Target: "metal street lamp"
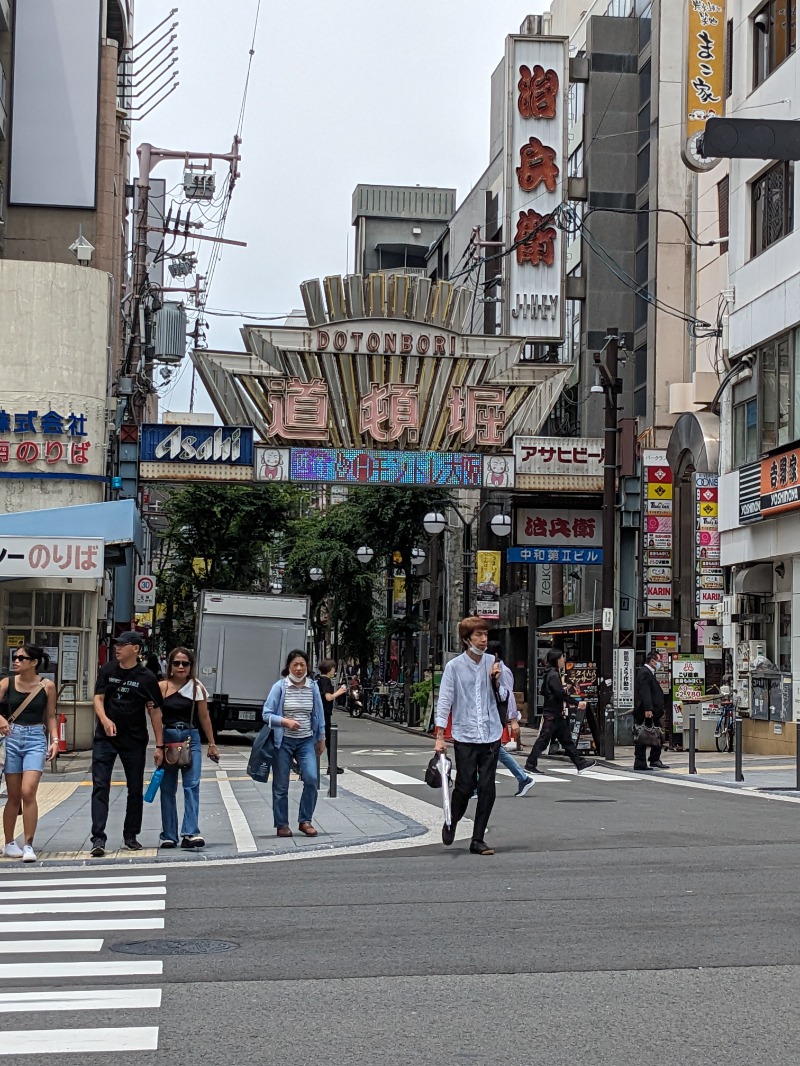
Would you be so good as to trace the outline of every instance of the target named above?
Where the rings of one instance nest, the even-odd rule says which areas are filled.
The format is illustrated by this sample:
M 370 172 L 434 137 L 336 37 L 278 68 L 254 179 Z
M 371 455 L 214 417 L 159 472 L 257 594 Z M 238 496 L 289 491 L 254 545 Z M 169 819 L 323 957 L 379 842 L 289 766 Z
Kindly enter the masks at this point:
M 363 545 L 357 549 L 356 554 L 359 561 L 365 566 L 370 564 L 374 556 L 374 552 L 370 547 Z
M 322 580 L 324 576 L 322 569 L 315 567 L 309 570 L 309 576 L 311 580 L 317 582 Z
M 505 538 L 510 535 L 512 531 L 512 525 L 511 516 L 504 514 L 496 514 L 490 521 L 490 527 L 492 531 L 496 536 Z
M 411 564 L 415 566 L 421 565 L 425 561 L 426 555 L 423 549 L 416 547 L 411 550 Z
M 447 523 L 445 515 L 437 511 L 427 513 L 423 519 L 423 525 L 425 530 L 429 535 L 434 536 L 442 532 L 446 527 Z

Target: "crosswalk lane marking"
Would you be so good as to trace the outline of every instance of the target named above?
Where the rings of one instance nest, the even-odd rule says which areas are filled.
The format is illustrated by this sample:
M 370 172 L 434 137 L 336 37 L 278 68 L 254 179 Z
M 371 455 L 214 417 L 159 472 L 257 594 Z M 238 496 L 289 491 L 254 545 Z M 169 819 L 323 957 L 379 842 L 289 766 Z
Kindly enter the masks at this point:
M 3 907 L 3 914 L 67 913 L 85 913 L 165 910 L 165 900 L 116 900 L 81 902 L 59 902 L 39 901 L 28 903 L 12 903 Z
M 553 777 L 544 774 L 528 775 L 529 776 L 533 776 L 537 783 L 566 783 L 564 779 L 559 777 Z M 497 774 L 503 776 L 514 777 L 514 774 L 510 770 L 501 767 L 497 769 Z
M 233 833 L 238 852 L 254 852 L 258 850 L 256 842 L 243 811 L 235 796 L 226 771 L 217 771 L 216 775 L 221 797 L 223 801 Z
M 42 963 L 0 963 L 0 979 L 39 979 L 63 977 L 74 978 L 93 976 L 126 976 L 142 974 L 150 975 L 163 973 L 163 963 L 160 959 L 141 962 L 137 961 L 113 962 L 64 962 Z
M 64 1029 L 4 1031 L 0 1048 L 0 1056 L 25 1054 L 98 1052 L 103 1051 L 139 1051 L 158 1050 L 158 1027 L 134 1027 L 114 1028 L 108 1027 L 95 1029 Z
M 412 777 L 406 774 L 390 769 L 362 769 L 362 773 L 378 779 L 388 784 L 407 785 L 424 785 L 427 783 L 420 777 Z
M 99 952 L 103 944 L 103 939 L 74 939 L 44 940 L 0 941 L 0 954 L 18 954 L 84 952 Z
M 27 899 L 31 900 L 59 898 L 65 899 L 76 898 L 86 898 L 99 899 L 104 897 L 123 898 L 129 896 L 162 896 L 166 894 L 166 888 L 162 886 L 142 887 L 134 887 L 116 886 L 111 888 L 63 889 L 58 887 L 52 888 L 41 888 L 37 890 L 18 891 L 0 890 L 0 903 L 6 900 L 19 899 Z
M 24 1012 L 26 1013 L 37 1012 L 122 1009 L 158 1009 L 161 1005 L 162 989 L 89 989 L 77 991 L 48 990 L 39 992 L 0 992 L 0 1013 Z
M 0 921 L 0 937 L 11 933 L 34 932 L 69 932 L 150 930 L 163 929 L 165 925 L 164 918 L 152 917 L 154 918 L 125 918 L 42 920 Z
M 5 881 L 0 880 L 0 889 L 9 888 L 38 888 L 54 886 L 83 885 L 128 885 L 161 883 L 166 883 L 166 875 L 142 875 L 125 877 L 121 876 L 97 877 L 42 878 L 21 880 L 16 878 Z
M 619 775 L 599 770 L 587 769 L 589 770 L 579 771 L 574 767 L 560 767 L 552 772 L 593 780 L 637 783 L 640 779 L 630 774 Z

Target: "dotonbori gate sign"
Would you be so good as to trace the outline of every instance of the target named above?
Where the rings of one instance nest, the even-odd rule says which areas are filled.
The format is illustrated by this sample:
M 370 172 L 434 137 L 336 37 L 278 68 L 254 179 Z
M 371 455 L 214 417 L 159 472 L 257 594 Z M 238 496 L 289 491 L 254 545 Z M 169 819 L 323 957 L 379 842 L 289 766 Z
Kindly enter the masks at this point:
M 505 488 L 513 486 L 512 437 L 535 432 L 546 418 L 571 368 L 562 364 L 525 361 L 525 339 L 462 333 L 470 315 L 473 291 L 416 275 L 378 275 L 325 278 L 324 286 L 317 280 L 302 285 L 308 325 L 271 327 L 245 326 L 242 331 L 248 351 L 243 354 L 196 350 L 193 359 L 222 419 L 229 425 L 252 424 L 261 443 L 256 450 L 256 480 L 300 480 L 374 484 L 441 484 Z

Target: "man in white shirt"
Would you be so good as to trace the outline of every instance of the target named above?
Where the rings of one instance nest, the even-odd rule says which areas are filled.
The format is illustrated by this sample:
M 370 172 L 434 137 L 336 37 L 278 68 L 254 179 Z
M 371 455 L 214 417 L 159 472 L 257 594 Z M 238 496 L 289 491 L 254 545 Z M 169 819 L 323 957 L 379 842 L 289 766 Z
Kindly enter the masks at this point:
M 459 622 L 458 633 L 465 653 L 447 663 L 442 678 L 435 715 L 435 748 L 437 752 L 447 752 L 445 732 L 450 718 L 455 757 L 456 777 L 451 807 L 451 824 L 442 826 L 442 840 L 447 847 L 453 843 L 457 823 L 464 815 L 473 792 L 477 788 L 477 803 L 470 852 L 481 855 L 494 855 L 483 839 L 495 799 L 495 778 L 502 727 L 494 686 L 499 685 L 500 666 L 486 651 L 488 640 L 488 624 L 484 618 L 468 617 Z M 500 700 L 507 698 L 505 690 L 499 687 Z

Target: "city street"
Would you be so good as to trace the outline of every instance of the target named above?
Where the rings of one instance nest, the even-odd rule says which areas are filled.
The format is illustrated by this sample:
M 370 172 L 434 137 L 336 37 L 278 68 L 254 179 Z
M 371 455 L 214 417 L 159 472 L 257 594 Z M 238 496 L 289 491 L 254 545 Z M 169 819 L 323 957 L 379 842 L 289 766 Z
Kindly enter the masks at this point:
M 81 867 L 31 870 L 5 863 L 0 874 L 2 1056 L 28 1063 L 60 1047 L 76 1047 L 58 1061 L 79 1064 L 93 1047 L 93 1061 L 112 1064 L 125 1047 L 134 1063 L 190 1064 L 201 1053 L 208 1064 L 249 1062 L 259 1047 L 264 1061 L 404 1064 L 439 1057 L 448 1062 L 675 1064 L 794 1064 L 792 1001 L 800 988 L 800 947 L 794 934 L 796 867 L 800 853 L 796 803 L 728 791 L 711 791 L 602 768 L 577 778 L 559 760 L 544 760 L 545 773 L 528 796 L 515 800 L 511 778 L 498 777 L 498 799 L 488 833 L 495 857 L 472 856 L 461 838 L 448 850 L 437 842 L 345 855 L 319 853 L 306 861 L 253 860 L 162 866 L 150 861 L 94 871 Z M 384 807 L 435 819 L 438 794 L 418 782 L 432 746 L 426 738 L 342 715 L 342 789 L 355 778 L 376 782 Z M 41 954 L 29 945 L 44 939 Z

